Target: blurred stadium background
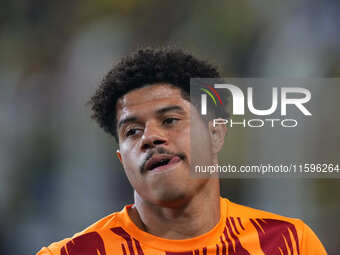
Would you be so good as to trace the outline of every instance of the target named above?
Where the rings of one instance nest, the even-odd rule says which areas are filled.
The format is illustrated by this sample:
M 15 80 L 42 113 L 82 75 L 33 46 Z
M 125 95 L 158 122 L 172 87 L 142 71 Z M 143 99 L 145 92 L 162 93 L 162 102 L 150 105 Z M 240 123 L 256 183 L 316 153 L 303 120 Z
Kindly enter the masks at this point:
M 42 246 L 69 236 L 108 214 L 121 209 L 123 205 L 133 201 L 132 190 L 116 158 L 114 141 L 91 121 L 89 109 L 85 105 L 103 76 L 120 57 L 141 46 L 160 46 L 169 44 L 187 49 L 194 54 L 217 64 L 225 77 L 336 77 L 340 75 L 340 2 L 335 0 L 269 1 L 246 0 L 236 1 L 198 1 L 114 0 L 80 1 L 2 0 L 0 11 L 0 142 L 0 254 L 35 254 Z M 300 217 L 313 228 L 331 254 L 340 254 L 340 224 L 338 220 L 340 213 L 340 180 L 305 180 L 288 179 L 256 180 L 223 180 L 222 193 L 232 201 L 294 217 Z M 247 157 L 246 151 L 239 150 L 243 157 Z M 321 125 L 320 132 L 327 132 Z

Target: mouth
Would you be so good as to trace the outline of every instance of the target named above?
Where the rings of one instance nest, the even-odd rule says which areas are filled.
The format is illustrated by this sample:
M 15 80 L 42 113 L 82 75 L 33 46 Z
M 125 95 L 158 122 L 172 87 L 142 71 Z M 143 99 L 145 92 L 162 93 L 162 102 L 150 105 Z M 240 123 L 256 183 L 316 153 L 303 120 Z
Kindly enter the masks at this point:
M 182 159 L 178 156 L 174 155 L 166 155 L 162 154 L 164 155 L 156 155 L 152 157 L 152 158 L 148 160 L 145 166 L 146 171 L 159 171 L 164 170 L 175 164 L 181 160 Z

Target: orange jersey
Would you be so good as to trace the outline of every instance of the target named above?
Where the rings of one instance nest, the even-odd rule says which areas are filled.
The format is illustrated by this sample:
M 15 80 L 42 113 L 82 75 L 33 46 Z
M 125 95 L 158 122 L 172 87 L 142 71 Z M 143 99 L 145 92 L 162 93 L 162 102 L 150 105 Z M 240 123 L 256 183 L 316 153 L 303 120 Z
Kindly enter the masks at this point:
M 309 227 L 300 220 L 286 217 L 236 204 L 226 199 L 220 198 L 221 217 L 217 225 L 207 233 L 194 238 L 182 240 L 171 240 L 158 237 L 145 232 L 138 228 L 130 219 L 127 209 L 133 205 L 126 206 L 121 212 L 114 213 L 100 220 L 83 231 L 76 234 L 71 238 L 64 239 L 40 250 L 36 255 L 161 255 L 283 255 L 320 255 L 327 254 L 320 241 Z

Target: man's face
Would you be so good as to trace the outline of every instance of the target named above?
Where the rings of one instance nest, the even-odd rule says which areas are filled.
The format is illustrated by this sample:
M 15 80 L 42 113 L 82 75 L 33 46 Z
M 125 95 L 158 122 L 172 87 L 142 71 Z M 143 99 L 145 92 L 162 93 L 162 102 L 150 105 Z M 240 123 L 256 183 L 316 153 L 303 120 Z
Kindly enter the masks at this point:
M 212 158 L 210 146 L 210 136 L 207 128 L 200 119 L 198 114 L 189 101 L 182 98 L 180 89 L 169 85 L 161 84 L 156 84 L 131 91 L 122 97 L 117 104 L 117 125 L 119 140 L 119 149 L 118 156 L 122 163 L 130 183 L 141 198 L 153 204 L 170 205 L 180 200 L 193 196 L 208 180 L 190 177 L 190 164 L 191 160 L 190 151 L 190 130 L 193 137 L 197 137 L 198 145 L 203 146 L 200 155 L 206 162 L 211 162 Z M 195 121 L 195 128 L 190 128 L 190 121 Z

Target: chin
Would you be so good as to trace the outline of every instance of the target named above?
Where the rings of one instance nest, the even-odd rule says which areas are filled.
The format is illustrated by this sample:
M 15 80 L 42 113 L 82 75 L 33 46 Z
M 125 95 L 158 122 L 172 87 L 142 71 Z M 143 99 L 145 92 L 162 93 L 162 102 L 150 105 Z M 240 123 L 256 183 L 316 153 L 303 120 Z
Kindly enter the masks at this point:
M 184 204 L 188 201 L 190 196 L 189 196 L 188 192 L 179 190 L 177 186 L 177 188 L 170 190 L 171 189 L 163 190 L 159 190 L 155 196 L 154 195 L 155 199 L 156 204 L 157 204 L 164 207 L 170 207 L 168 208 L 174 207 L 178 207 Z

